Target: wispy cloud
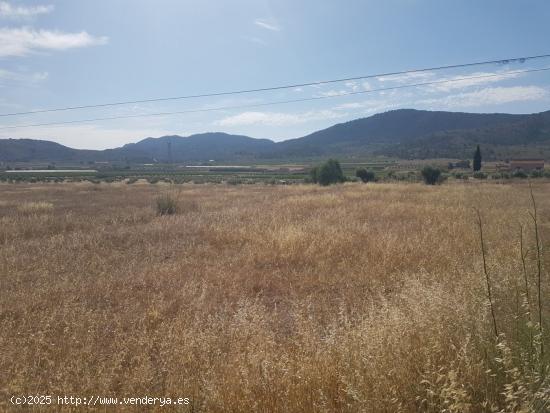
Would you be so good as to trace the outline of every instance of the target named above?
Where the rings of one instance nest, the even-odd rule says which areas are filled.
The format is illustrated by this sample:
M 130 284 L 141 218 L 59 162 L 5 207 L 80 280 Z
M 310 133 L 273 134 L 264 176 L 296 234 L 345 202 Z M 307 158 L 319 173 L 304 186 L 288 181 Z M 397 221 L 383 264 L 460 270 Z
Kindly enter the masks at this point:
M 437 91 L 448 92 L 459 89 L 463 89 L 475 86 L 487 85 L 488 84 L 495 83 L 520 77 L 523 74 L 519 73 L 493 72 L 478 72 L 463 76 L 454 76 L 439 78 L 436 80 L 441 81 L 447 81 L 444 83 L 440 83 L 429 86 Z
M 358 82 L 352 81 L 348 81 L 343 85 L 348 89 L 341 89 L 339 90 L 333 89 L 318 93 L 316 96 L 321 97 L 333 97 L 345 95 L 351 93 L 359 93 L 370 90 L 374 87 L 367 81 Z
M 286 126 L 310 122 L 313 121 L 339 118 L 345 116 L 344 114 L 331 110 L 317 110 L 300 113 L 263 112 L 250 111 L 227 117 L 217 122 L 218 125 L 223 126 L 247 126 L 254 125 L 277 126 Z
M 252 43 L 258 44 L 263 46 L 267 45 L 267 42 L 260 38 L 252 36 L 244 36 L 243 38 L 248 41 Z
M 318 93 L 320 94 L 314 95 L 317 97 L 332 97 L 341 96 L 346 94 L 350 92 L 349 90 L 344 89 L 342 90 L 330 90 L 323 92 Z
M 392 84 L 400 85 L 433 82 L 441 82 L 426 86 L 428 92 L 449 92 L 479 86 L 487 85 L 512 79 L 519 78 L 525 74 L 502 71 L 494 71 L 492 72 L 476 72 L 468 74 L 464 74 L 448 76 L 441 76 L 434 72 L 429 72 L 409 73 L 397 75 L 378 77 L 376 80 L 384 86 L 392 86 Z
M 31 73 L 27 72 L 19 72 L 9 71 L 4 69 L 0 69 L 0 88 L 8 84 L 19 83 L 27 85 L 34 85 L 47 79 L 49 75 L 48 72 L 35 72 Z
M 402 84 L 407 83 L 413 83 L 431 80 L 435 77 L 435 73 L 431 72 L 415 72 L 411 73 L 406 73 L 397 75 L 393 75 L 377 77 L 376 80 L 383 83 L 388 82 L 393 82 Z
M 77 33 L 67 33 L 58 31 L 38 30 L 26 27 L 22 28 L 0 28 L 0 57 L 13 56 L 24 56 L 34 52 L 54 50 L 64 50 L 105 44 L 108 42 L 108 38 L 104 36 L 98 37 L 93 36 L 84 31 Z
M 366 113 L 373 113 L 389 109 L 397 106 L 402 102 L 402 97 L 399 102 L 390 100 L 383 98 L 374 98 L 371 99 L 360 101 L 345 103 L 336 106 L 331 109 L 333 110 L 340 111 L 344 111 L 353 113 L 357 111 L 363 114 Z
M 535 101 L 549 98 L 550 94 L 547 89 L 537 86 L 512 86 L 510 87 L 489 87 L 474 91 L 454 94 L 439 98 L 419 100 L 415 103 L 423 105 L 436 105 L 440 108 L 450 109 L 459 108 L 471 108 L 480 107 L 488 105 L 497 105 L 515 102 L 530 101 Z
M 277 24 L 271 21 L 267 21 L 264 19 L 256 19 L 254 22 L 255 25 L 267 30 L 274 31 L 281 31 L 281 27 Z
M 54 7 L 53 5 L 43 5 L 24 7 L 26 6 L 15 6 L 5 1 L 0 1 L 0 18 L 13 19 L 28 19 L 34 17 L 38 15 L 45 14 L 49 13 L 53 11 Z

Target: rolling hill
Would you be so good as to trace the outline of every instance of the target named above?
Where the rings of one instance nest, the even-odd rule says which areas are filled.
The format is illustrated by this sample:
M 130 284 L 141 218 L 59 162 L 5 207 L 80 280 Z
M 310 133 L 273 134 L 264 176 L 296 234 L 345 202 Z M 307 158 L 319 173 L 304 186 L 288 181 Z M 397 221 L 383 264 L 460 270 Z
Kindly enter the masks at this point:
M 407 158 L 461 158 L 470 156 L 475 145 L 480 144 L 484 146 L 485 159 L 520 155 L 550 157 L 550 111 L 525 115 L 501 114 L 482 114 L 402 109 L 388 112 L 335 125 L 300 138 L 279 142 L 223 133 L 206 133 L 183 137 L 177 135 L 146 139 L 117 148 L 102 150 L 77 150 L 53 142 L 25 139 L 0 139 L 0 161 L 7 162 L 42 161 L 82 161 L 179 162 L 197 162 L 211 160 L 231 162 L 243 161 L 311 158 L 333 156 L 343 157 L 373 155 Z

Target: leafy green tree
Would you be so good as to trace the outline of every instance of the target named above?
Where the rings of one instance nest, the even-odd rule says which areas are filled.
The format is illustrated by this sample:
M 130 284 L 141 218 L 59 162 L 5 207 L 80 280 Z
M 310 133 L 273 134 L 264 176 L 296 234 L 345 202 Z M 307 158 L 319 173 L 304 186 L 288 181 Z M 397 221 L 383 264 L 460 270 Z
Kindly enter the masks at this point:
M 310 174 L 312 181 L 321 185 L 326 186 L 331 184 L 340 183 L 345 181 L 345 177 L 338 161 L 333 159 L 330 159 L 322 164 L 315 167 L 311 170 Z
M 425 183 L 428 185 L 434 185 L 440 182 L 441 176 L 441 170 L 437 168 L 430 166 L 426 166 L 422 169 L 421 173 Z
M 364 168 L 360 168 L 356 170 L 356 177 L 360 178 L 362 182 L 366 183 L 370 182 L 375 181 L 375 173 Z
M 318 183 L 318 176 L 319 166 L 314 166 L 310 171 L 310 176 L 311 182 L 316 183 Z
M 481 170 L 481 164 L 482 158 L 481 154 L 480 147 L 478 144 L 475 152 L 473 160 L 473 171 L 476 172 Z

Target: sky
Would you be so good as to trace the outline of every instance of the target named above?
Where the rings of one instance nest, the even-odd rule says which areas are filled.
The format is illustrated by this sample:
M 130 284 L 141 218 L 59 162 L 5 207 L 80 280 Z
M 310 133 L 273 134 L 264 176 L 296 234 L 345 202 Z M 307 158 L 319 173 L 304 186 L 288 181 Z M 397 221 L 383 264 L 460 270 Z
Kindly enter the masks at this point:
M 314 82 L 416 69 L 550 53 L 550 2 L 546 0 L 211 0 L 0 0 L 0 114 L 124 101 L 221 92 Z M 257 93 L 155 102 L 17 116 L 0 116 L 0 138 L 28 138 L 52 140 L 74 148 L 100 149 L 116 147 L 148 137 L 218 131 L 279 141 L 299 137 L 335 124 L 399 108 L 476 112 L 532 113 L 550 110 L 550 71 L 519 73 L 512 72 L 550 67 L 550 57 L 521 63 L 496 64 L 449 70 L 435 70 L 395 76 L 377 76 L 361 80 Z M 119 116 L 137 117 L 60 125 L 9 128 L 5 127 L 84 120 Z M 408 88 L 410 84 L 449 80 L 455 81 Z M 312 98 L 324 99 L 267 105 L 271 102 Z M 157 116 L 146 114 L 184 111 L 196 112 Z M 375 92 L 369 90 L 397 86 L 406 87 Z M 367 92 L 339 97 L 348 92 Z

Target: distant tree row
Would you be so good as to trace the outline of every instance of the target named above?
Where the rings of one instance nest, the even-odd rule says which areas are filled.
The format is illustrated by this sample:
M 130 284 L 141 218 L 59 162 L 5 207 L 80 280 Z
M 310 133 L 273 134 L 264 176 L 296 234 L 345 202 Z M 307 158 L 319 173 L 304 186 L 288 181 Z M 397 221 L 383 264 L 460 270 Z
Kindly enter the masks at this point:
M 333 184 L 345 182 L 346 178 L 338 161 L 334 159 L 330 159 L 325 162 L 312 168 L 310 172 L 310 177 L 312 182 L 325 186 Z M 441 169 L 433 166 L 427 165 L 421 171 L 422 178 L 427 185 L 435 185 L 441 183 L 444 179 Z M 474 177 L 481 178 L 482 174 L 481 170 L 482 162 L 482 157 L 480 147 L 478 144 L 473 157 L 473 165 Z M 365 183 L 376 181 L 376 177 L 375 173 L 364 168 L 360 168 L 356 170 L 355 176 Z M 464 161 L 459 164 L 469 165 L 469 161 Z
M 333 184 L 345 182 L 347 180 L 344 174 L 340 164 L 336 159 L 330 159 L 325 162 L 312 168 L 310 172 L 310 178 L 312 182 L 325 186 Z M 356 170 L 356 177 L 365 183 L 375 181 L 376 179 L 375 173 L 364 168 L 360 168 Z

